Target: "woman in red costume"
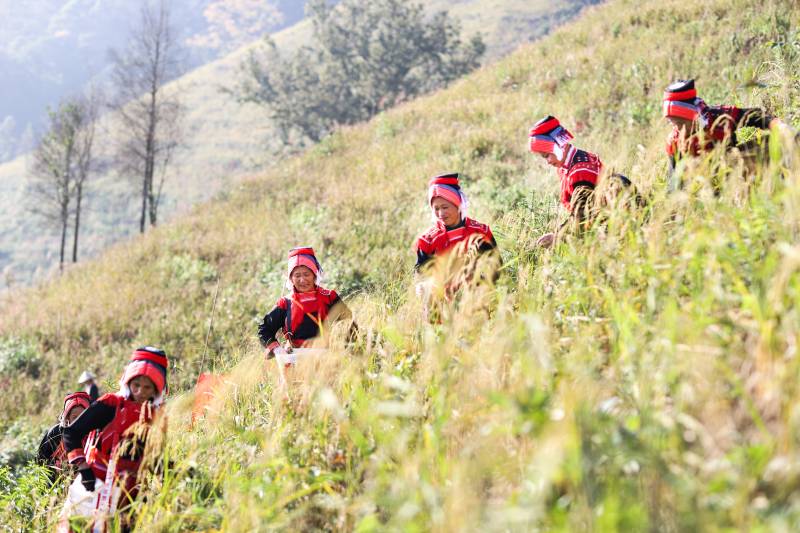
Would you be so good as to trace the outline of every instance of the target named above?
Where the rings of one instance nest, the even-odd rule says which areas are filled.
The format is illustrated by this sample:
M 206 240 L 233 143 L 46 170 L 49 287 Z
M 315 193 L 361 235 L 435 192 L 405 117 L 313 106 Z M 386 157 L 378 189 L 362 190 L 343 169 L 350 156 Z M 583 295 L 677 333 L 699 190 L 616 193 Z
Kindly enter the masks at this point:
M 598 184 L 603 166 L 601 161 L 597 155 L 574 147 L 570 142 L 573 138 L 572 134 L 562 126 L 557 118 L 548 115 L 536 123 L 531 129 L 529 135 L 529 148 L 531 152 L 540 155 L 548 165 L 556 168 L 560 182 L 560 202 L 570 215 L 566 222 L 559 226 L 559 230 L 563 229 L 567 222 L 574 219 L 581 223 L 587 218 L 594 191 Z M 544 247 L 549 247 L 555 242 L 558 231 L 544 234 L 537 240 L 537 244 Z M 620 176 L 629 184 L 627 178 Z
M 666 152 L 669 158 L 670 175 L 675 169 L 677 164 L 682 158 L 695 157 L 713 150 L 716 146 L 721 145 L 727 150 L 737 148 L 746 156 L 758 155 L 759 150 L 758 143 L 753 141 L 739 145 L 738 130 L 748 127 L 767 131 L 775 127 L 791 135 L 795 133 L 781 120 L 768 114 L 760 108 L 743 108 L 727 105 L 708 106 L 702 98 L 698 97 L 694 79 L 675 81 L 665 89 L 662 102 L 662 116 L 673 126 L 666 143 Z M 676 184 L 671 185 L 674 189 Z
M 496 242 L 488 225 L 481 223 L 466 216 L 467 200 L 459 185 L 459 173 L 451 173 L 434 177 L 429 181 L 428 200 L 435 224 L 424 233 L 418 237 L 416 245 L 417 260 L 415 266 L 415 271 L 419 271 L 435 257 L 439 257 L 448 253 L 455 248 L 463 252 L 474 246 L 479 252 L 487 252 L 496 248 Z
M 120 382 L 120 392 L 103 395 L 64 430 L 63 442 L 69 462 L 77 467 L 79 475 L 74 482 L 82 484 L 84 489 L 90 492 L 98 490 L 94 501 L 99 517 L 95 524 L 115 512 L 120 496 L 131 502 L 138 490 L 138 477 L 147 437 L 147 428 L 151 425 L 155 412 L 163 402 L 167 387 L 167 376 L 168 362 L 166 354 L 162 350 L 151 347 L 143 347 L 134 351 Z M 91 434 L 85 450 L 81 442 Z
M 67 454 L 62 441 L 63 431 L 87 409 L 92 401 L 89 395 L 84 392 L 75 392 L 66 396 L 64 400 L 64 406 L 58 422 L 46 432 L 39 445 L 37 457 L 38 463 L 50 466 L 53 480 L 67 463 Z
M 459 289 L 477 279 L 496 281 L 498 276 L 499 256 L 496 252 L 497 244 L 489 226 L 467 217 L 467 199 L 461 188 L 458 173 L 450 173 L 434 177 L 429 182 L 427 195 L 434 225 L 418 237 L 416 242 L 415 287 L 416 294 L 423 299 L 425 320 L 441 321 L 443 308 L 432 304 L 452 301 Z M 488 262 L 479 262 L 479 257 L 488 255 L 493 258 Z
M 258 330 L 259 339 L 268 356 L 281 355 L 291 362 L 292 360 L 276 338 L 278 331 L 282 331 L 292 348 L 301 348 L 320 334 L 320 326 L 326 321 L 351 319 L 351 336 L 355 329 L 355 325 L 352 321 L 352 313 L 342 301 L 336 292 L 320 286 L 323 271 L 311 247 L 299 247 L 289 251 L 286 285 L 290 292 L 288 296 L 280 298 L 273 309 L 266 314 Z

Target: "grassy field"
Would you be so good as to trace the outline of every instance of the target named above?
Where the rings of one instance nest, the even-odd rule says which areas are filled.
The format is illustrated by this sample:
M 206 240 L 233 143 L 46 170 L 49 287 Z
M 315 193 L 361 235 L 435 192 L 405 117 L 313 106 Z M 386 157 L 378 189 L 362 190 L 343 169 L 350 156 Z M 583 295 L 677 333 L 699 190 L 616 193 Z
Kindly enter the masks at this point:
M 251 105 L 242 106 L 220 89 L 235 86 L 240 63 L 256 45 L 244 47 L 220 59 L 190 72 L 172 84 L 168 90 L 181 91 L 187 112 L 183 148 L 176 154 L 175 165 L 165 185 L 162 213 L 167 219 L 180 214 L 196 203 L 210 199 L 218 192 L 235 186 L 241 178 L 274 164 L 279 147 L 273 139 L 278 138 L 260 109 Z M 524 43 L 539 37 L 555 26 L 576 15 L 587 0 L 436 0 L 425 4 L 432 11 L 445 10 L 462 22 L 465 38 L 479 32 L 483 33 L 487 46 L 486 61 L 493 61 Z M 39 229 L 26 210 L 24 189 L 27 159 L 21 157 L 0 167 L 0 289 L 43 279 L 57 270 L 57 232 Z M 110 244 L 138 232 L 137 200 L 130 198 L 130 190 L 140 190 L 125 178 L 107 172 L 97 176 L 89 191 L 90 196 L 82 231 L 84 257 L 96 254 Z M 290 50 L 308 41 L 311 25 L 304 21 L 275 34 L 273 39 L 282 50 Z M 106 121 L 97 137 L 98 155 L 112 159 L 114 146 L 114 123 Z
M 707 102 L 763 106 L 797 127 L 800 122 L 800 13 L 791 0 L 713 0 L 702 2 L 614 0 L 448 89 L 383 114 L 366 125 L 352 127 L 145 236 L 121 245 L 49 284 L 3 296 L 0 318 L 3 459 L 10 466 L 0 472 L 0 521 L 13 529 L 46 529 L 56 516 L 65 485 L 47 488 L 35 468 L 20 466 L 80 370 L 88 365 L 112 387 L 132 347 L 149 342 L 166 348 L 174 363 L 165 456 L 173 463 L 162 476 L 148 480 L 137 526 L 143 531 L 232 530 L 794 531 L 800 527 L 800 391 L 797 386 L 800 279 L 800 153 L 787 143 L 751 175 L 735 155 L 713 154 L 682 170 L 683 192 L 667 195 L 664 141 L 669 129 L 660 117 L 661 90 L 675 77 L 694 76 Z M 502 250 L 504 268 L 496 287 L 465 292 L 441 325 L 425 323 L 412 289 L 413 239 L 429 222 L 424 190 L 428 176 L 447 170 L 462 171 L 474 218 L 490 223 Z M 287 397 L 256 345 L 255 326 L 281 292 L 285 251 L 296 244 L 313 244 L 329 276 L 329 285 L 344 294 L 361 328 L 355 346 L 346 348 L 336 327 L 330 333 L 331 356 L 297 369 Z M 558 214 L 555 173 L 526 151 L 527 127 L 546 112 L 556 115 L 576 134 L 576 142 L 633 179 L 650 203 L 641 210 L 614 209 L 585 236 L 544 252 L 533 246 L 538 235 L 555 225 Z M 189 427 L 190 390 L 204 362 L 205 369 L 228 375 L 207 420 Z

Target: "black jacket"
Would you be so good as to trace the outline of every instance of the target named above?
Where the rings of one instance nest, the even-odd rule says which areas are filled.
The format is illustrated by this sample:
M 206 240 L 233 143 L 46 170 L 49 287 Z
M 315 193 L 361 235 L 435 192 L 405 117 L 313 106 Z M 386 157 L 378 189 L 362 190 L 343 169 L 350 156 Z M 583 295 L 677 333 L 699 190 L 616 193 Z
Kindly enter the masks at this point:
M 39 445 L 37 455 L 37 462 L 44 465 L 52 465 L 53 456 L 61 443 L 62 439 L 63 429 L 60 424 L 56 424 L 46 431 Z

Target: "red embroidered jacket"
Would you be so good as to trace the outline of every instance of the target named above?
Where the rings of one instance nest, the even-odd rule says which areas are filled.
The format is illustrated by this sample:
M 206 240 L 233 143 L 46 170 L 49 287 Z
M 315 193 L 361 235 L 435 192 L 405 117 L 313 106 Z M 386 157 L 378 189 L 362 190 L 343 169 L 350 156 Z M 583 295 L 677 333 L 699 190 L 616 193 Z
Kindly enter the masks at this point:
M 342 318 L 352 316 L 335 291 L 316 286 L 314 291 L 306 293 L 293 292 L 291 296 L 280 298 L 273 309 L 265 315 L 263 320 L 259 327 L 258 334 L 261 343 L 265 348 L 277 342 L 276 337 L 277 332 L 281 329 L 295 348 L 301 347 L 305 342 L 319 335 L 319 325 L 327 318 L 330 311 L 335 305 L 342 305 Z
M 572 195 L 577 187 L 583 186 L 595 189 L 602 169 L 602 163 L 597 155 L 570 146 L 569 151 L 565 159 L 564 165 L 557 170 L 561 181 L 561 203 L 569 210 L 571 210 Z
M 127 431 L 133 424 L 139 422 L 150 424 L 155 409 L 150 402 L 140 403 L 129 400 L 118 394 L 109 393 L 102 396 L 85 411 L 69 426 L 64 429 L 63 442 L 70 464 L 77 465 L 85 460 L 91 467 L 98 479 L 105 479 L 108 466 L 116 447 L 125 441 L 129 441 L 131 445 L 126 445 L 116 464 L 117 475 L 126 472 L 130 473 L 126 482 L 128 489 L 134 487 L 145 444 L 137 438 L 135 442 Z M 85 451 L 82 445 L 84 438 L 95 430 L 100 430 L 99 434 L 95 433 L 95 438 L 89 437 Z
M 436 255 L 442 255 L 458 245 L 461 251 L 472 245 L 476 246 L 482 252 L 496 248 L 496 242 L 489 226 L 465 217 L 460 223 L 453 227 L 448 228 L 440 221 L 418 238 L 416 246 L 417 256 L 416 271 Z
M 673 128 L 667 139 L 666 152 L 670 160 L 670 166 L 673 170 L 677 160 L 685 156 L 697 156 L 704 152 L 709 152 L 718 144 L 724 142 L 727 148 L 735 147 L 738 143 L 736 130 L 742 127 L 754 127 L 760 129 L 769 129 L 772 118 L 764 113 L 761 109 L 753 108 L 745 109 L 732 106 L 707 106 L 703 105 L 700 112 L 705 126 L 701 134 L 690 135 L 682 144 L 680 140 L 680 132 L 679 128 Z

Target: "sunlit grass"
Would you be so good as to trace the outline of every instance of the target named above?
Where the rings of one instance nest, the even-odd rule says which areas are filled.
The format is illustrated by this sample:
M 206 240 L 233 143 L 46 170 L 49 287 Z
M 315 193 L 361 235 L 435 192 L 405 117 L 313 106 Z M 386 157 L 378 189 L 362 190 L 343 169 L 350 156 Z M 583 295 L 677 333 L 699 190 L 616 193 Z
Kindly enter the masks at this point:
M 795 530 L 800 519 L 798 440 L 800 433 L 797 348 L 800 251 L 800 154 L 790 145 L 748 174 L 736 156 L 703 158 L 683 169 L 684 190 L 667 195 L 663 141 L 668 129 L 658 116 L 661 88 L 675 76 L 695 75 L 708 101 L 770 106 L 772 113 L 797 120 L 799 50 L 772 44 L 780 33 L 797 36 L 799 15 L 791 2 L 716 1 L 691 4 L 669 0 L 659 3 L 615 1 L 561 31 L 440 93 L 379 116 L 371 124 L 343 129 L 312 150 L 172 225 L 165 226 L 46 287 L 17 293 L 3 301 L 0 335 L 24 338 L 42 351 L 46 381 L 18 375 L 1 380 L 37 393 L 1 397 L 2 431 L 9 435 L 12 420 L 27 417 L 20 434 L 37 432 L 83 365 L 92 364 L 112 383 L 133 344 L 159 343 L 173 358 L 164 472 L 148 479 L 138 516 L 140 530 L 559 530 Z M 423 193 L 430 174 L 461 169 L 475 218 L 490 223 L 502 250 L 503 267 L 496 287 L 469 289 L 439 323 L 427 323 L 411 286 L 412 238 L 430 222 Z M 296 368 L 286 389 L 255 344 L 255 324 L 280 294 L 285 250 L 299 243 L 317 248 L 332 285 L 346 295 L 361 329 L 354 346 L 345 347 L 343 330 L 332 329 L 329 356 Z M 558 217 L 553 172 L 524 151 L 527 126 L 548 111 L 574 127 L 578 145 L 599 153 L 607 165 L 630 176 L 650 203 L 639 209 L 610 208 L 588 233 L 543 252 L 533 243 Z M 10 489 L 0 488 L 3 522 L 40 528 L 57 514 L 60 489 L 33 489 L 38 474 L 30 472 Z M 190 426 L 191 388 L 202 369 L 226 376 L 204 422 Z M 768 87 L 742 88 L 752 75 Z M 23 495 L 25 509 L 9 506 Z M 200 368 L 210 325 L 208 355 Z

